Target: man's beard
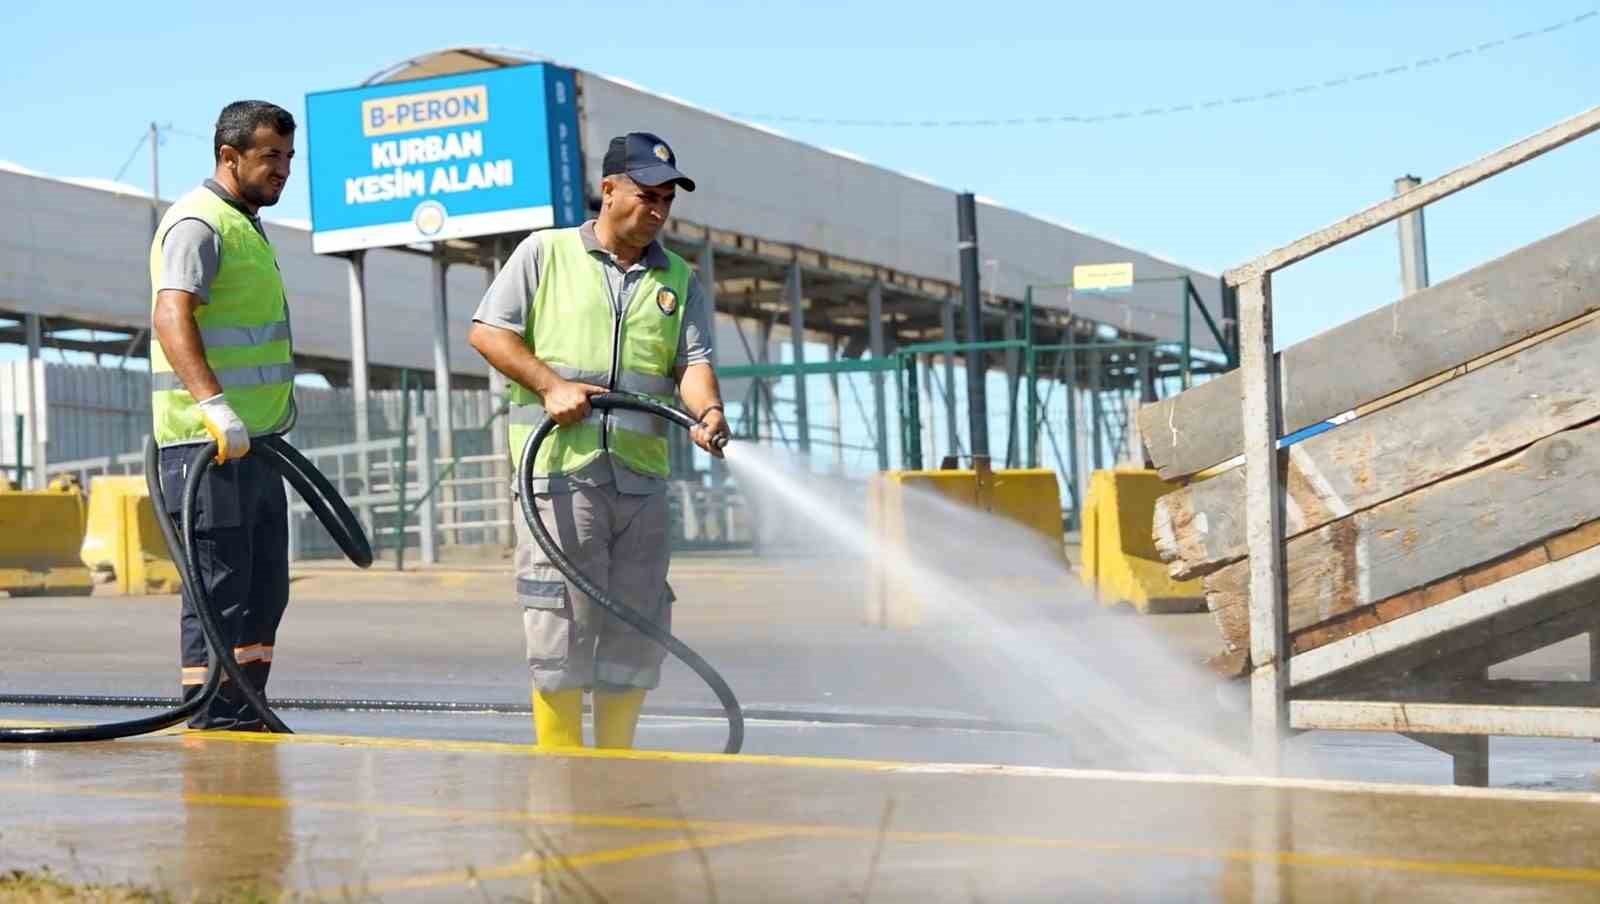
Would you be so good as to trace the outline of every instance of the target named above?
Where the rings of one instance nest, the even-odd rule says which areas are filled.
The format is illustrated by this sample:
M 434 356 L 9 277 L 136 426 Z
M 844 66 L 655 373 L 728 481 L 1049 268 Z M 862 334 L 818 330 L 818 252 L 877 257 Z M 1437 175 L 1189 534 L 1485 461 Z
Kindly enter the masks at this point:
M 281 197 L 281 189 L 274 193 L 270 186 L 241 186 L 241 198 L 247 203 L 258 208 L 275 205 Z

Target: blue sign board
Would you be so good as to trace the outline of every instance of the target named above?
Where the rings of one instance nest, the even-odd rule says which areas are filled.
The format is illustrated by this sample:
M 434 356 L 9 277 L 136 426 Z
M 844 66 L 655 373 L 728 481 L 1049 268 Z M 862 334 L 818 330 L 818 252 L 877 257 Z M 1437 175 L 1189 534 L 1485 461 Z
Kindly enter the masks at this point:
M 579 224 L 586 213 L 573 71 L 539 63 L 310 94 L 306 97 L 313 250 L 328 253 Z

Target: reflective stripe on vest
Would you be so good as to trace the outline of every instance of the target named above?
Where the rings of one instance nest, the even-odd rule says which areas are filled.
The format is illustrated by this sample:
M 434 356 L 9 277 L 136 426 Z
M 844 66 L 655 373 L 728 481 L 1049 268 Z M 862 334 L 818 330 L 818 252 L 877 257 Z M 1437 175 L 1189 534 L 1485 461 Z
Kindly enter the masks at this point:
M 205 351 L 205 360 L 215 374 L 228 401 L 253 436 L 286 432 L 294 423 L 293 381 L 295 376 L 291 331 L 284 289 L 273 248 L 248 217 L 203 185 L 176 201 L 163 218 L 150 247 L 151 287 L 164 286 L 162 239 L 175 224 L 185 219 L 198 219 L 210 226 L 220 241 L 222 253 L 205 302 L 196 308 L 194 316 Z M 158 340 L 151 345 L 152 410 L 155 439 L 163 446 L 199 441 L 208 437 L 195 401 L 174 372 Z M 154 311 L 155 290 L 150 301 Z
M 587 251 L 577 228 L 543 231 L 530 240 L 542 241 L 540 285 L 530 301 L 529 330 L 524 341 L 563 379 L 590 383 L 645 396 L 670 405 L 677 385 L 672 375 L 690 279 L 687 262 L 668 251 L 669 267 L 645 271 L 618 316 L 612 306 L 604 265 Z M 607 450 L 635 472 L 665 477 L 669 470 L 666 422 L 646 413 L 617 410 L 556 429 L 542 447 L 534 466 L 540 475 L 573 473 Z M 509 433 L 511 454 L 518 459 L 529 434 L 545 417 L 537 395 L 513 384 Z
M 246 365 L 234 367 L 213 368 L 213 372 L 224 390 L 284 383 L 292 383 L 295 376 L 294 364 L 257 366 Z M 181 381 L 174 372 L 152 373 L 152 391 L 170 391 L 183 389 Z
M 226 347 L 253 347 L 276 341 L 287 341 L 291 339 L 288 321 L 281 321 L 261 327 L 210 327 L 201 329 L 201 335 L 204 346 L 208 349 Z

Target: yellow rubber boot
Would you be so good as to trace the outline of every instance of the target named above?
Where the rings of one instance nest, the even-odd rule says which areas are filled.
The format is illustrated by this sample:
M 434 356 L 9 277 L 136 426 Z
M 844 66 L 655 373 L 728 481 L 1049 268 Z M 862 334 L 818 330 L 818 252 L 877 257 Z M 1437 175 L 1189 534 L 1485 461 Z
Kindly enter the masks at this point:
M 532 692 L 532 703 L 537 747 L 544 748 L 583 747 L 582 711 L 583 693 L 582 687 L 556 691 L 540 691 L 536 689 Z
M 595 691 L 595 736 L 597 748 L 632 749 L 635 733 L 646 691 L 638 688 L 624 691 Z

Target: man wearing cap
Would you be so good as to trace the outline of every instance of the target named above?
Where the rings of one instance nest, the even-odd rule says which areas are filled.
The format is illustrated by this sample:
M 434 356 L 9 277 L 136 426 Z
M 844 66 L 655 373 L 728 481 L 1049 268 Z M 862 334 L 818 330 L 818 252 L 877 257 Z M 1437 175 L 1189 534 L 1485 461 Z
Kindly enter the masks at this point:
M 639 393 L 669 404 L 676 394 L 700 423 L 690 432 L 696 445 L 718 458 L 729 434 L 711 358 L 712 310 L 687 262 L 657 241 L 679 187 L 692 192 L 696 184 L 677 169 L 671 146 L 653 134 L 635 132 L 612 139 L 603 161 L 600 215 L 578 227 L 534 232 L 515 249 L 475 313 L 468 341 L 511 382 L 510 450 L 515 457 L 547 414 L 560 425 L 543 445 L 534 466 L 535 508 L 563 550 L 595 584 L 669 628 L 672 596 L 666 580 L 669 562 L 667 487 L 668 465 L 667 423 L 639 412 L 593 412 L 588 397 L 609 390 Z M 657 686 L 665 652 L 651 640 L 601 610 L 550 563 L 518 516 L 515 591 L 523 612 L 537 741 L 541 747 L 582 747 L 582 694 L 594 693 L 596 747 L 631 748 L 645 692 Z

